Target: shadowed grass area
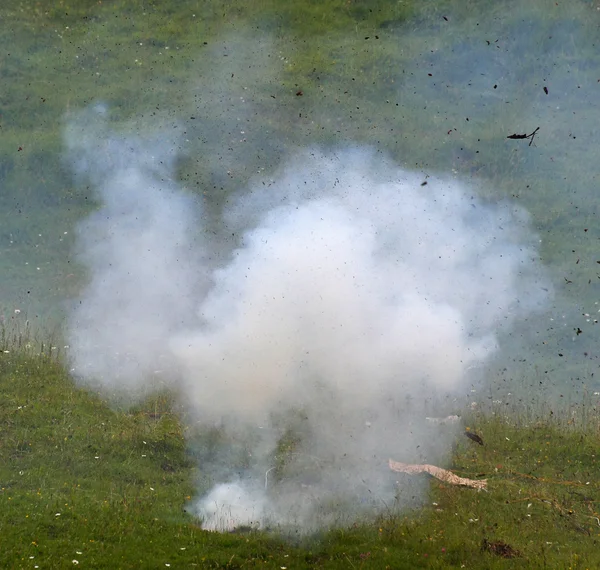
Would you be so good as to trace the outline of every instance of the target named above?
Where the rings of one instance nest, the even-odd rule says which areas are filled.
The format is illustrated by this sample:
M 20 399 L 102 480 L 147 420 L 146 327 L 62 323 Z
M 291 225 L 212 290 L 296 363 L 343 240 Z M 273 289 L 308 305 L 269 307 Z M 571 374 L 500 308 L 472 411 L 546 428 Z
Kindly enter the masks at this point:
M 297 537 L 257 531 L 222 534 L 201 531 L 198 521 L 184 511 L 203 469 L 187 454 L 178 407 L 167 393 L 154 396 L 134 408 L 122 411 L 109 407 L 99 396 L 74 386 L 61 364 L 50 357 L 13 350 L 0 356 L 0 528 L 3 538 L 0 566 L 70 568 L 76 563 L 92 568 L 188 567 L 211 568 L 504 568 L 507 552 L 513 554 L 510 568 L 591 568 L 600 565 L 598 507 L 600 500 L 597 451 L 600 438 L 598 409 L 589 409 L 584 425 L 573 420 L 581 410 L 571 410 L 570 416 L 556 413 L 538 419 L 495 412 L 468 414 L 462 420 L 485 441 L 482 447 L 460 436 L 448 467 L 461 476 L 488 479 L 489 492 L 451 486 L 432 479 L 424 508 L 403 513 L 384 510 L 378 520 L 352 522 L 348 527 Z M 400 483 L 400 495 L 404 475 L 390 472 Z

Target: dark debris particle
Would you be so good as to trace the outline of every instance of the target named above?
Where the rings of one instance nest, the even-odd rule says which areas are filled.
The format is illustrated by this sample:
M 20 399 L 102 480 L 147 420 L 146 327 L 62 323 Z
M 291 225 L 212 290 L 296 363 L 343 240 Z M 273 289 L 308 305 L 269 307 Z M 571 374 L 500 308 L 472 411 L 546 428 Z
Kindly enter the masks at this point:
M 482 446 L 484 445 L 483 439 L 478 435 L 470 431 L 464 431 L 466 437 L 467 437 L 474 442 Z
M 539 131 L 540 127 L 537 127 L 532 133 L 528 134 L 514 134 L 507 136 L 507 139 L 519 140 L 524 139 L 529 139 L 530 141 L 528 147 L 529 145 L 530 147 L 533 142 L 534 138 L 538 131 Z
M 481 547 L 482 551 L 486 551 L 501 557 L 504 558 L 513 558 L 520 557 L 521 553 L 508 544 L 502 541 L 488 541 L 485 537 L 482 541 L 482 545 Z

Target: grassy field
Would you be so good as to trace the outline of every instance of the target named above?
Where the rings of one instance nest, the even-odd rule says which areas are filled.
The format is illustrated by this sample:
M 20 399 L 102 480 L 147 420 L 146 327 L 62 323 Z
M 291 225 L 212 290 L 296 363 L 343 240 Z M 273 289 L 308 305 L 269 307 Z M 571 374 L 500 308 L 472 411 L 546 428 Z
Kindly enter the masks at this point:
M 100 100 L 110 106 L 113 121 L 133 121 L 142 129 L 156 129 L 169 120 L 185 124 L 189 141 L 177 175 L 188 190 L 206 195 L 209 202 L 221 203 L 230 191 L 239 190 L 259 168 L 272 168 L 288 152 L 301 145 L 369 144 L 393 156 L 401 165 L 429 173 L 444 172 L 475 179 L 492 200 L 509 197 L 531 212 L 533 228 L 542 236 L 541 256 L 558 277 L 559 291 L 589 305 L 597 300 L 600 290 L 595 261 L 595 209 L 589 205 L 597 175 L 593 126 L 599 115 L 595 97 L 600 59 L 593 43 L 597 13 L 586 1 L 564 5 L 540 0 L 513 10 L 509 0 L 488 9 L 476 2 L 429 0 L 417 3 L 363 0 L 292 3 L 276 0 L 233 2 L 187 0 L 178 3 L 110 0 L 80 2 L 20 0 L 0 7 L 0 66 L 3 88 L 0 98 L 0 208 L 0 268 L 4 274 L 2 302 L 36 315 L 62 317 L 64 303 L 79 286 L 82 274 L 71 258 L 75 224 L 96 206 L 93 191 L 76 186 L 64 162 L 62 136 L 68 114 Z M 537 147 L 505 140 L 507 133 L 533 129 L 540 125 Z M 244 142 L 234 139 L 238 120 L 245 124 Z M 246 106 L 238 104 L 242 92 L 247 94 Z M 541 85 L 551 86 L 546 96 Z
M 344 527 L 300 537 L 280 536 L 274 531 L 253 531 L 221 534 L 200 530 L 200 522 L 184 510 L 193 497 L 199 469 L 184 440 L 185 422 L 173 397 L 162 393 L 130 409 L 110 407 L 99 395 L 76 387 L 58 358 L 5 344 L 0 359 L 0 525 L 1 536 L 0 565 L 5 568 L 277 568 L 597 568 L 600 564 L 600 483 L 598 479 L 600 416 L 595 405 L 571 410 L 570 414 L 505 406 L 497 403 L 484 413 L 470 410 L 461 417 L 465 428 L 483 438 L 483 447 L 459 435 L 447 467 L 463 477 L 488 478 L 488 492 L 453 486 L 431 479 L 423 508 L 400 513 L 385 509 L 377 520 L 358 520 Z
M 355 0 L 287 1 L 17 0 L 0 6 L 0 316 L 0 568 L 391 568 L 600 568 L 600 471 L 597 458 L 600 439 L 596 314 L 600 297 L 597 245 L 600 233 L 596 208 L 599 56 L 595 41 L 599 13 L 590 2 L 555 3 L 542 0 L 520 5 L 508 0 L 491 4 L 459 0 L 404 2 Z M 186 509 L 196 496 L 203 473 L 188 435 L 189 425 L 175 394 L 160 393 L 132 407 L 110 403 L 107 396 L 75 385 L 60 329 L 68 301 L 76 298 L 87 278 L 73 257 L 76 224 L 97 206 L 91 189 L 75 184 L 64 162 L 62 135 L 67 116 L 98 100 L 108 104 L 114 124 L 153 130 L 170 120 L 185 123 L 191 144 L 179 163 L 178 182 L 216 208 L 230 192 L 241 189 L 264 162 L 268 171 L 290 150 L 308 145 L 367 144 L 390 154 L 401 165 L 424 174 L 442 172 L 474 181 L 482 195 L 492 201 L 508 198 L 528 210 L 540 241 L 540 255 L 556 288 L 555 308 L 529 326 L 535 338 L 520 332 L 507 340 L 489 379 L 493 396 L 472 396 L 456 409 L 464 429 L 482 436 L 483 447 L 459 433 L 445 467 L 464 477 L 489 479 L 487 493 L 430 480 L 423 508 L 400 512 L 385 509 L 377 520 L 362 520 L 308 536 L 283 536 L 274 531 L 207 533 Z M 529 132 L 540 125 L 535 146 L 505 140 L 508 133 Z M 238 139 L 239 120 L 243 120 L 248 139 Z M 247 107 L 236 103 L 250 85 Z

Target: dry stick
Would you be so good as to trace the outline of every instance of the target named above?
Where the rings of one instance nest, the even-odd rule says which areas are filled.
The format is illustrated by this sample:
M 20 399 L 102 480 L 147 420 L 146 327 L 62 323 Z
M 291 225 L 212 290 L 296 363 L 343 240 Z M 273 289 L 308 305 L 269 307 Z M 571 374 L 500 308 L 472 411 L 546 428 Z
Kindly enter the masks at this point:
M 487 490 L 487 479 L 475 480 L 460 477 L 449 471 L 432 465 L 424 464 L 408 464 L 394 461 L 389 458 L 389 467 L 394 471 L 412 474 L 421 473 L 427 473 L 440 480 L 449 484 L 465 486 L 483 490 Z

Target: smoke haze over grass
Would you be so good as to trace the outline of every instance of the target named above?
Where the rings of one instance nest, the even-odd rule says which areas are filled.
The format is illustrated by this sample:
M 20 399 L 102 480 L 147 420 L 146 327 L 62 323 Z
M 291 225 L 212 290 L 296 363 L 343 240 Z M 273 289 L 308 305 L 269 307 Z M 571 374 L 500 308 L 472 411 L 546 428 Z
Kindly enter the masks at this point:
M 427 427 L 425 413 L 445 413 L 435 405 L 469 385 L 469 368 L 484 362 L 496 349 L 496 334 L 542 305 L 547 295 L 525 212 L 509 203 L 487 204 L 478 198 L 476 188 L 452 179 L 407 172 L 369 147 L 301 150 L 286 159 L 271 178 L 259 178 L 231 198 L 218 224 L 222 235 L 233 236 L 228 248 L 202 229 L 208 224 L 202 207 L 173 180 L 178 141 L 163 139 L 161 133 L 117 134 L 108 128 L 103 107 L 95 107 L 71 121 L 66 136 L 70 159 L 81 181 L 88 178 L 102 207 L 79 226 L 79 259 L 89 269 L 89 281 L 70 319 L 70 345 L 76 376 L 112 391 L 126 388 L 130 394 L 143 394 L 154 386 L 156 375 L 176 389 L 197 425 L 227 433 L 224 448 L 202 453 L 201 468 L 215 486 L 197 504 L 206 529 L 225 530 L 243 524 L 294 526 L 303 529 L 339 522 L 356 512 L 376 512 L 398 499 L 407 502 L 385 465 L 390 455 L 402 461 L 437 460 L 447 453 L 453 430 Z M 280 444 L 292 434 L 294 443 L 283 453 Z M 267 474 L 275 468 L 270 485 Z

